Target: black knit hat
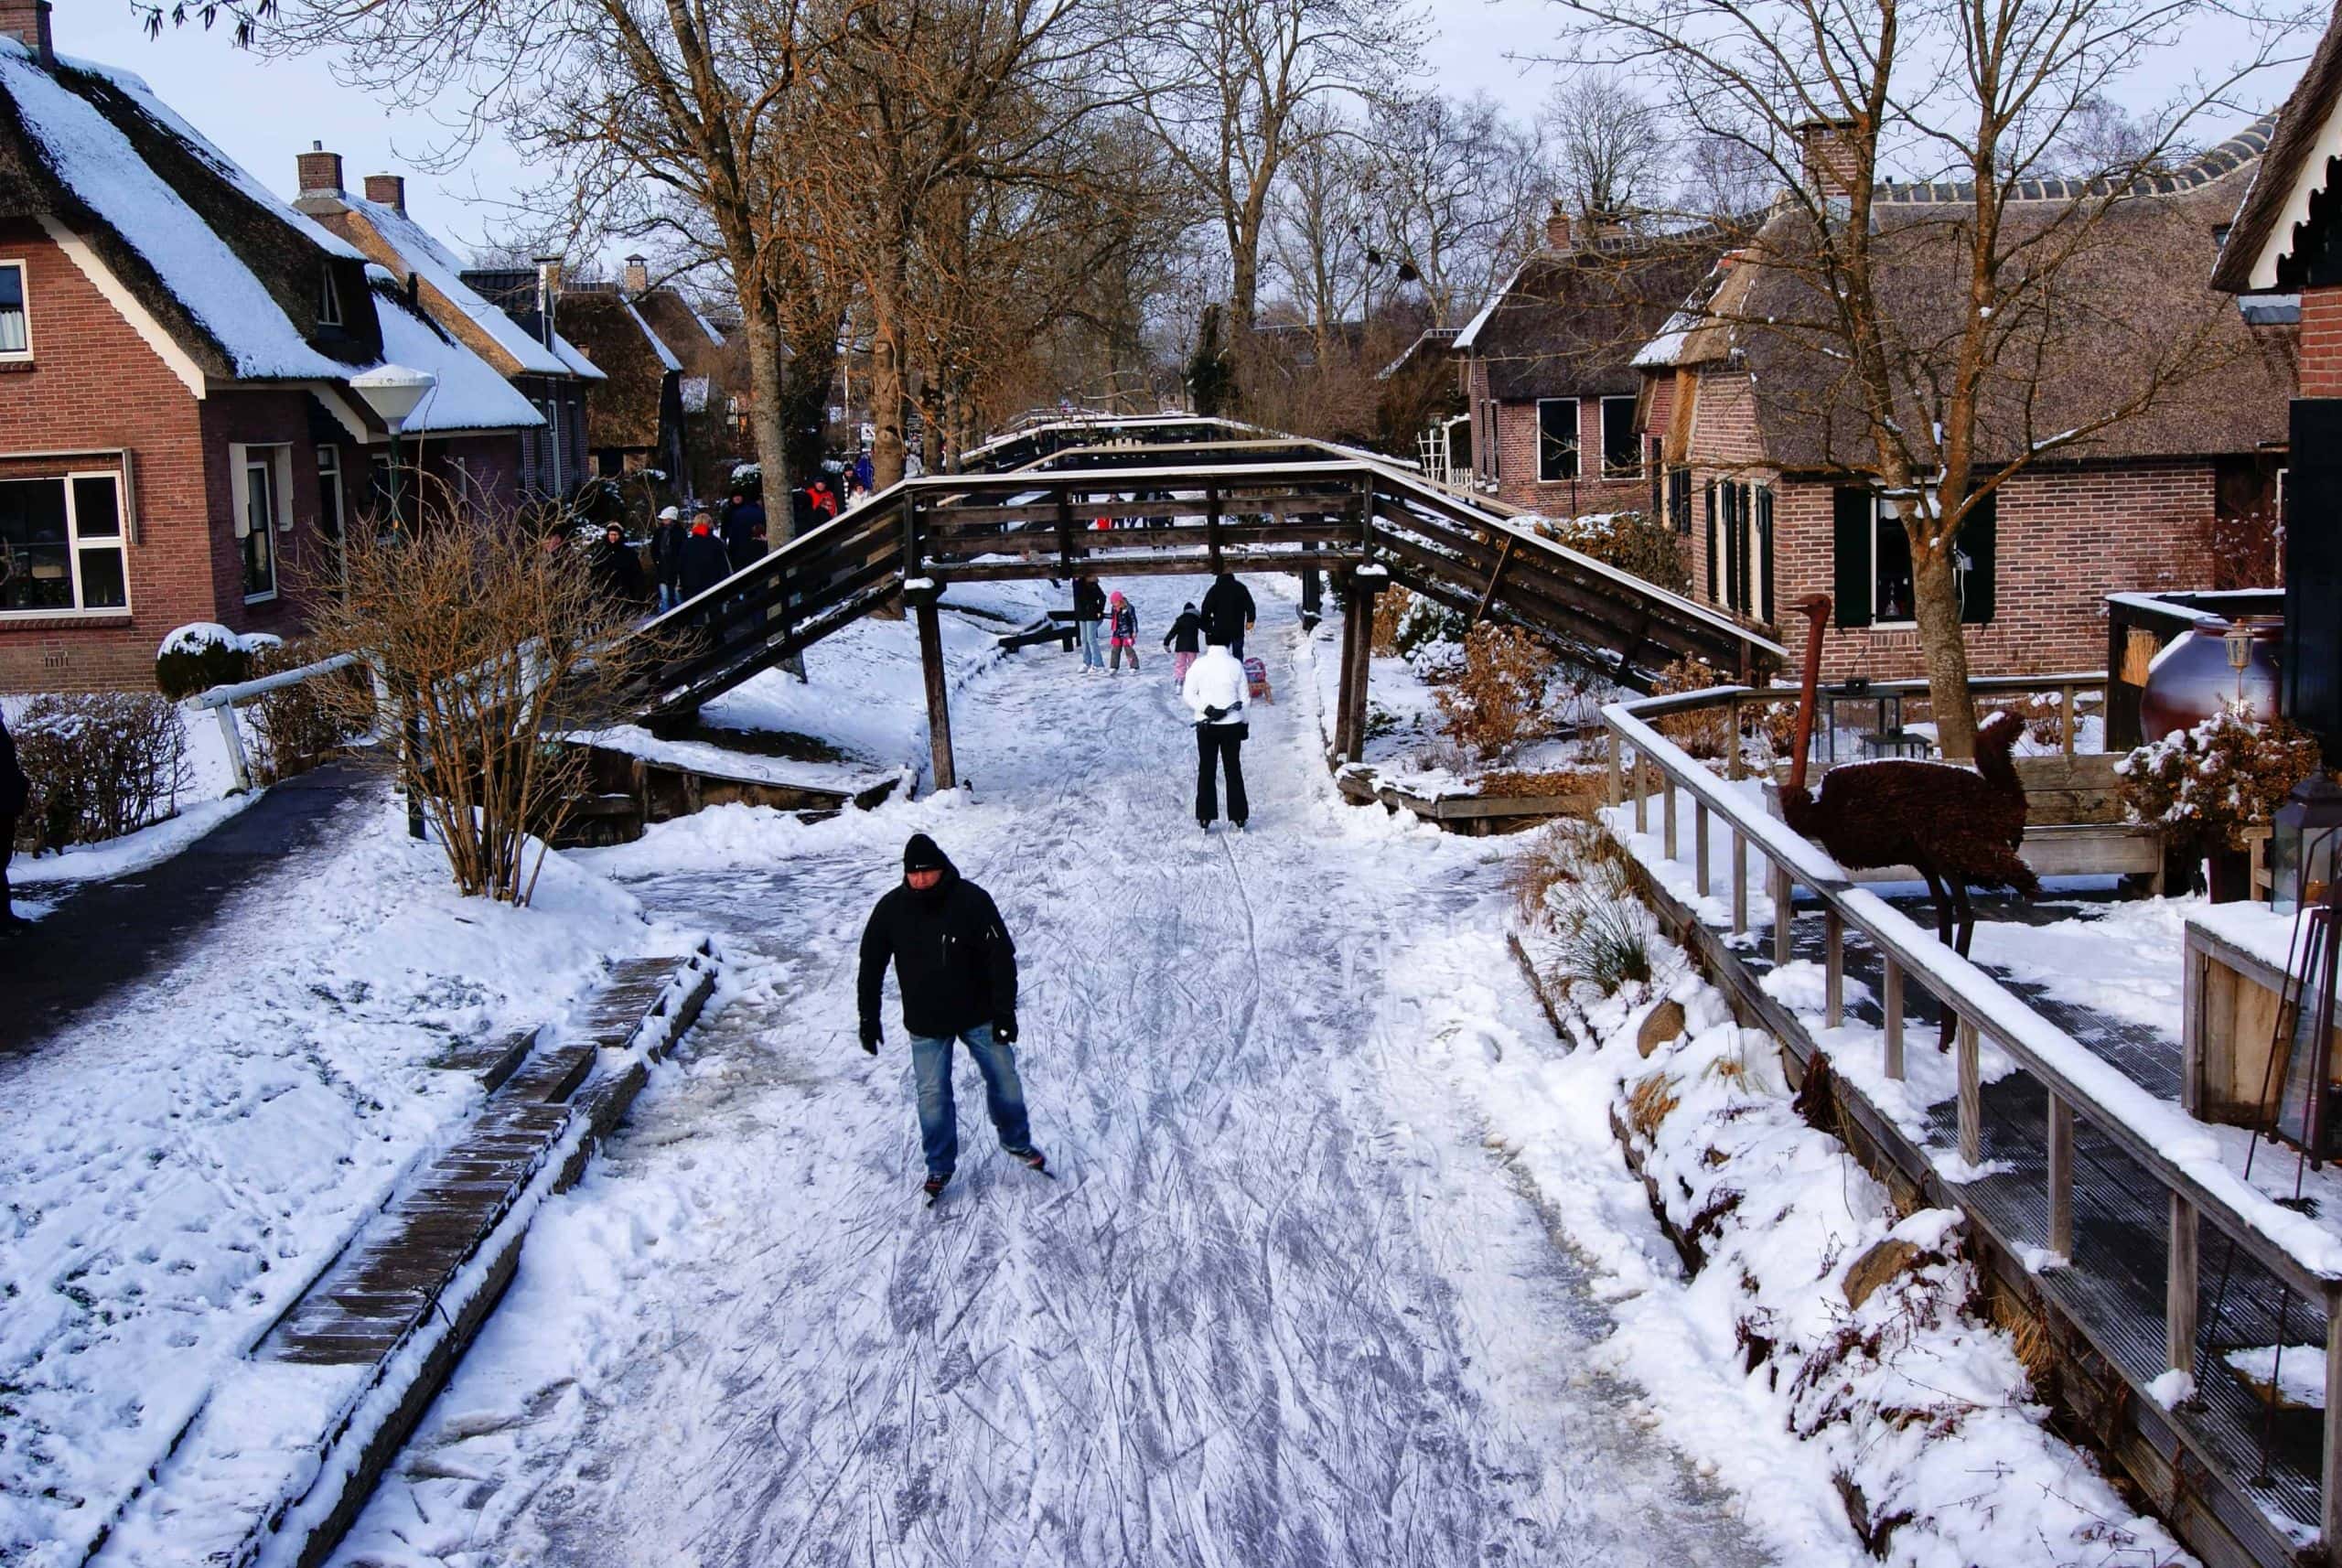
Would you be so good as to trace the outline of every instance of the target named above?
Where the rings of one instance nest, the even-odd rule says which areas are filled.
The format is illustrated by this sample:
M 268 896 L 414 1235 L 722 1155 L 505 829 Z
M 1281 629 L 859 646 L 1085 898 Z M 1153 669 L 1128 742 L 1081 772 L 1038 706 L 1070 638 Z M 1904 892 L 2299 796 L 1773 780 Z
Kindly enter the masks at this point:
M 904 853 L 904 870 L 908 873 L 920 871 L 951 869 L 951 863 L 932 839 L 924 833 L 914 833 L 907 843 Z

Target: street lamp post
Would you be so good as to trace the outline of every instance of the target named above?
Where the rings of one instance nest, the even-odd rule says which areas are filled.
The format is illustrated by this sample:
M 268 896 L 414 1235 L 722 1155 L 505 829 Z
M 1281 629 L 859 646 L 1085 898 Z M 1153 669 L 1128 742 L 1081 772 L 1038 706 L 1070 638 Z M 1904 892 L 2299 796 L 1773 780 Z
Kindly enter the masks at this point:
M 350 386 L 384 424 L 390 437 L 390 504 L 394 526 L 402 524 L 400 486 L 400 436 L 404 424 L 420 403 L 435 388 L 436 377 L 431 372 L 386 362 L 350 379 Z M 405 697 L 406 709 L 402 741 L 406 750 L 408 780 L 407 800 L 409 836 L 419 841 L 425 836 L 420 792 L 421 751 L 417 707 L 412 691 Z

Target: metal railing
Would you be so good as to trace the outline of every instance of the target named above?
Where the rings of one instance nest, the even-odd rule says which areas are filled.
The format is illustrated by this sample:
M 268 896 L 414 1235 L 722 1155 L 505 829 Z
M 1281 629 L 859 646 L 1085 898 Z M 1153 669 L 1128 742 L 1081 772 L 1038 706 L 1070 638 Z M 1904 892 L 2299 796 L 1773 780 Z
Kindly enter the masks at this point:
M 242 792 L 252 788 L 251 768 L 234 713 L 237 707 L 268 693 L 282 690 L 360 662 L 357 655 L 344 653 L 294 669 L 237 683 L 216 686 L 184 700 L 181 705 L 192 711 L 212 710 L 218 716 L 233 779 L 232 792 Z
M 2164 1344 L 2166 1368 L 2192 1378 L 2197 1362 L 2199 1226 L 2206 1222 L 2285 1285 L 2326 1310 L 2326 1388 L 2320 1487 L 2322 1540 L 2342 1546 L 2342 1238 L 2251 1187 L 2228 1166 L 2208 1130 L 2174 1104 L 2157 1098 L 1877 895 L 1854 884 L 1831 856 L 1658 732 L 1653 721 L 1722 708 L 1735 715 L 1725 765 L 1730 779 L 1739 778 L 1739 714 L 1749 703 L 1785 701 L 1787 688 L 1724 687 L 1606 705 L 1607 791 L 1613 806 L 1631 802 L 1635 832 L 1648 833 L 1653 773 L 1661 800 L 1663 856 L 1678 859 L 1677 794 L 1692 797 L 1696 891 L 1708 897 L 1710 818 L 1722 817 L 1731 840 L 1733 933 L 1748 930 L 1747 858 L 1751 846 L 1763 860 L 1773 906 L 1772 956 L 1776 965 L 1791 961 L 1794 890 L 1805 887 L 1824 911 L 1824 1026 L 1843 1024 L 1846 931 L 1864 934 L 1884 958 L 1884 1074 L 1904 1078 L 1905 983 L 1915 981 L 1957 1020 L 1957 1122 L 1960 1156 L 1971 1170 L 1981 1165 L 1984 1133 L 1979 1041 L 1989 1037 L 2047 1091 L 2047 1251 L 2070 1265 L 2074 1255 L 2074 1133 L 2077 1118 L 2097 1130 L 2161 1187 L 2169 1209 Z M 2105 681 L 2094 675 L 1976 680 L 1979 693 L 2047 687 L 2077 692 Z M 2126 1368 L 2136 1398 L 2154 1397 Z M 2073 702 L 2066 701 L 2069 747 Z

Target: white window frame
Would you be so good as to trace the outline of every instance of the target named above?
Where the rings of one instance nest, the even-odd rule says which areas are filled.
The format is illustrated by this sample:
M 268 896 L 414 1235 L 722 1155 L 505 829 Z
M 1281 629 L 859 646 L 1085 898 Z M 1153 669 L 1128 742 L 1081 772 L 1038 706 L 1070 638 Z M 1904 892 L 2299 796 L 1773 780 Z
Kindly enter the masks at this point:
M 14 269 L 16 274 L 25 327 L 26 347 L 19 351 L 0 351 L 0 362 L 27 362 L 35 358 L 35 343 L 32 325 L 28 264 L 26 259 L 0 257 L 0 269 Z
M 1638 400 L 1634 395 L 1605 394 L 1598 399 L 1597 417 L 1600 424 L 1600 469 L 1604 478 L 1612 479 L 1640 477 L 1647 473 L 1640 434 L 1632 428 L 1632 410 Z M 1627 466 L 1613 467 L 1609 461 L 1607 412 L 1613 403 L 1628 404 L 1628 435 L 1635 448 L 1634 456 Z M 1581 453 L 1581 472 L 1584 466 Z
M 338 284 L 331 263 L 320 263 L 317 320 L 319 326 L 341 327 L 344 319 Z
M 1534 412 L 1537 459 L 1537 482 L 1543 484 L 1567 483 L 1585 478 L 1582 398 L 1573 396 L 1536 399 Z M 1569 449 L 1574 460 L 1576 473 L 1552 476 L 1546 472 L 1545 423 L 1542 410 L 1548 404 L 1568 403 L 1573 407 L 1569 424 L 1574 437 Z
M 342 465 L 340 446 L 337 443 L 318 443 L 314 450 L 319 496 L 318 517 L 320 528 L 337 538 L 346 537 L 349 515 L 346 471 Z
M 249 469 L 257 465 L 267 469 L 272 491 L 274 532 L 280 536 L 292 531 L 291 444 L 231 444 L 229 450 L 233 512 L 232 537 L 241 542 L 251 535 Z M 282 596 L 283 551 L 278 538 L 269 540 L 270 585 L 265 591 L 243 594 L 244 604 L 266 603 Z
M 54 482 L 63 486 L 67 525 L 66 544 L 72 604 L 70 607 L 40 607 L 0 611 L 0 622 L 34 619 L 96 618 L 131 615 L 131 576 L 128 567 L 131 524 L 128 498 L 120 468 L 71 469 L 59 475 L 11 476 L 9 482 Z M 122 556 L 124 599 L 123 606 L 85 607 L 81 558 L 83 547 L 80 534 L 75 484 L 81 479 L 110 479 L 114 485 L 118 533 L 110 545 L 101 542 L 91 548 L 113 548 Z

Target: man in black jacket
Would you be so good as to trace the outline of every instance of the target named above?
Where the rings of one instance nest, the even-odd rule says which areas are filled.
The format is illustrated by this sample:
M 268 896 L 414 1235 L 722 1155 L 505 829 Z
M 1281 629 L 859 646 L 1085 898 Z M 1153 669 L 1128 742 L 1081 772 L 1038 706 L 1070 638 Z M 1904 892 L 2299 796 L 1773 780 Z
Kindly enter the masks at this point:
M 1249 591 L 1232 573 L 1222 573 L 1207 591 L 1201 604 L 1201 618 L 1210 640 L 1227 644 L 1231 655 L 1242 660 L 1245 632 L 1257 621 L 1256 607 Z
M 0 928 L 18 927 L 27 923 L 14 914 L 5 867 L 12 854 L 18 819 L 29 798 L 29 781 L 19 763 L 15 743 L 6 727 L 4 716 L 0 716 Z
M 1083 572 L 1076 576 L 1073 585 L 1074 613 L 1081 652 L 1083 673 L 1105 671 L 1105 661 L 1100 647 L 1099 628 L 1106 612 L 1106 600 L 1103 589 L 1093 575 Z
M 955 1172 L 958 1143 L 951 1080 L 953 1040 L 964 1045 L 984 1079 L 988 1111 L 1004 1151 L 1046 1175 L 1046 1157 L 1033 1146 L 1015 1056 L 1016 982 L 1015 947 L 992 897 L 961 876 L 937 843 L 922 832 L 910 837 L 904 853 L 905 881 L 879 899 L 862 937 L 858 984 L 861 1042 L 875 1056 L 883 1036 L 879 1015 L 885 971 L 891 961 L 900 989 L 904 1028 L 910 1036 L 926 1165 L 925 1190 L 931 1202 Z
M 682 547 L 679 573 L 681 591 L 684 599 L 691 599 L 726 579 L 732 569 L 723 542 L 715 535 L 712 517 L 704 510 L 698 513 Z

